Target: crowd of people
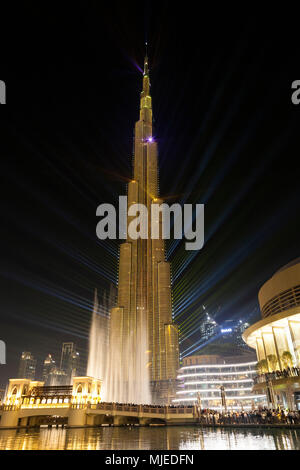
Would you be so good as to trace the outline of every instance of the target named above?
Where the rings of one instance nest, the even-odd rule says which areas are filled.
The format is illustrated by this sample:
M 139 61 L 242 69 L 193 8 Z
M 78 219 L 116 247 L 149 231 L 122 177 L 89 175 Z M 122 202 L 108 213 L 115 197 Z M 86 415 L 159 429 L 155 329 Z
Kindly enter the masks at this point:
M 258 376 L 254 378 L 254 383 L 263 382 L 267 380 L 273 380 L 290 377 L 295 377 L 300 376 L 300 368 L 298 367 L 288 367 L 282 370 L 278 370 L 271 372 L 261 374 Z
M 128 407 L 135 407 L 140 405 L 134 404 L 136 403 L 131 403 L 107 402 L 101 402 L 101 404 L 106 404 L 119 406 Z M 170 404 L 169 403 L 168 408 L 193 408 L 193 405 L 176 405 Z M 144 407 L 166 408 L 166 405 L 150 404 L 143 404 L 140 406 Z
M 219 412 L 221 411 L 210 409 L 200 409 L 196 406 L 198 409 L 198 423 L 210 425 L 253 424 L 300 424 L 300 410 L 290 410 L 278 408 L 276 409 L 263 408 L 248 410 L 242 410 L 236 411 L 232 410 Z M 128 403 L 127 404 L 121 403 L 114 403 L 115 405 L 126 406 L 137 406 L 136 404 Z M 144 407 L 166 408 L 162 405 L 150 405 L 145 404 Z M 168 405 L 168 408 L 182 408 L 182 405 Z M 183 407 L 192 409 L 195 405 L 186 405 Z
M 206 409 L 200 410 L 199 417 L 199 423 L 204 424 L 215 425 L 222 424 L 300 424 L 300 410 L 294 411 L 290 410 L 262 408 L 258 410 L 242 411 L 219 412 L 215 410 Z

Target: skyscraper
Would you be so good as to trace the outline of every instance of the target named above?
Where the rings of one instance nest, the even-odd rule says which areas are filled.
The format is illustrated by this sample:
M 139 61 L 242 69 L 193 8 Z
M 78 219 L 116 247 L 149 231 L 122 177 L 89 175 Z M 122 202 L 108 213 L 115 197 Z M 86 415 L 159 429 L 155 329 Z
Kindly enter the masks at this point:
M 216 335 L 217 330 L 218 326 L 216 322 L 211 318 L 207 312 L 205 312 L 205 315 L 203 320 L 201 323 L 200 327 L 201 339 L 203 342 L 208 340 L 214 336 Z
M 72 377 L 76 375 L 77 373 L 79 358 L 79 354 L 76 350 L 75 344 L 71 342 L 67 343 L 63 343 L 62 348 L 60 370 L 64 372 L 66 376 L 66 384 L 70 384 Z
M 45 385 L 50 385 L 50 380 L 51 374 L 55 368 L 55 360 L 53 359 L 51 354 L 48 354 L 44 362 L 43 367 L 43 380 L 45 383 Z
M 242 339 L 242 335 L 245 330 L 249 325 L 249 324 L 240 320 L 227 320 L 222 323 L 219 329 L 220 335 L 219 333 L 218 341 L 221 343 L 231 343 L 236 346 L 251 351 L 250 349 Z
M 47 385 L 53 386 L 66 385 L 70 385 L 70 376 L 67 376 L 66 372 L 65 371 L 58 368 L 54 367 L 49 374 L 48 380 L 46 384 Z
M 35 379 L 36 367 L 36 361 L 31 353 L 32 352 L 22 352 L 22 353 L 19 366 L 18 377 L 24 379 L 24 378 L 33 380 Z
M 164 239 L 151 239 L 151 205 L 164 202 L 159 198 L 158 177 L 158 153 L 152 126 L 152 102 L 150 94 L 150 83 L 147 55 L 144 62 L 143 87 L 140 99 L 140 119 L 136 122 L 134 140 L 134 158 L 133 179 L 128 185 L 128 210 L 132 204 L 142 204 L 148 208 L 148 239 L 132 239 L 128 234 L 126 241 L 120 248 L 118 295 L 117 306 L 111 310 L 110 341 L 113 351 L 109 366 L 116 376 L 111 378 L 111 396 L 115 401 L 167 402 L 175 392 L 175 383 L 179 361 L 178 329 L 172 320 L 171 285 L 170 264 L 165 261 Z M 151 395 L 149 399 L 146 380 L 150 381 Z M 133 218 L 133 217 L 128 217 L 128 226 Z M 121 392 L 118 388 L 120 382 L 123 388 Z

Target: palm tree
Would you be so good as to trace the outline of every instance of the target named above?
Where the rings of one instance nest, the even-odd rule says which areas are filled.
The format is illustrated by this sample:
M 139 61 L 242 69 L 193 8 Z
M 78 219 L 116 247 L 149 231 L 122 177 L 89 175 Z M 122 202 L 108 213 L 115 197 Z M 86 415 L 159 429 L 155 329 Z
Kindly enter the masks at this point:
M 300 349 L 299 345 L 296 349 L 296 354 L 297 362 L 300 363 Z
M 272 354 L 271 354 L 267 356 L 268 363 L 270 367 L 271 371 L 275 371 L 278 367 L 278 361 L 276 355 Z
M 281 356 L 281 359 L 283 364 L 285 368 L 290 367 L 292 367 L 293 364 L 292 355 L 289 351 L 284 351 Z
M 263 374 L 268 372 L 268 363 L 266 359 L 263 359 L 259 361 L 258 362 L 256 365 L 256 369 L 258 373 L 259 374 Z

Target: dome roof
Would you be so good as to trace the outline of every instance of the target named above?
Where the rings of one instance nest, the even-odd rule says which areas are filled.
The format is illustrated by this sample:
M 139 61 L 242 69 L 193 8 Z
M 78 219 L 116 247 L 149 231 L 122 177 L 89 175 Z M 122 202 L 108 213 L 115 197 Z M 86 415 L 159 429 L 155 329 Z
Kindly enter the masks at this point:
M 300 264 L 300 257 L 297 258 L 291 261 L 287 264 L 285 265 L 275 272 L 275 274 L 276 274 L 297 264 Z

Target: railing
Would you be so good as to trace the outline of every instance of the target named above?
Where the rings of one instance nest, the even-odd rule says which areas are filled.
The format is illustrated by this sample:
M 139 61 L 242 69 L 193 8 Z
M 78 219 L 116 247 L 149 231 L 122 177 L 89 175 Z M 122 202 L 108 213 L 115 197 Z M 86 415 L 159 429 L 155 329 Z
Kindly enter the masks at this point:
M 30 403 L 32 404 L 28 403 L 26 404 L 22 404 L 21 407 L 23 409 L 27 409 L 48 408 L 68 408 L 70 407 L 70 403 Z
M 9 411 L 14 411 L 19 409 L 40 408 L 46 409 L 49 408 L 60 408 L 83 409 L 87 408 L 93 410 L 101 410 L 110 412 L 117 411 L 130 414 L 133 413 L 158 414 L 189 414 L 193 413 L 193 406 L 163 406 L 143 405 L 139 405 L 108 403 L 103 403 L 96 404 L 72 403 L 37 403 L 32 403 L 16 405 L 0 405 L 0 410 Z
M 149 413 L 156 414 L 163 413 L 165 412 L 164 408 L 153 407 L 149 407 L 141 406 L 141 412 L 144 413 Z
M 271 315 L 274 315 L 278 313 L 300 305 L 300 285 L 298 285 L 282 292 L 272 298 L 264 305 L 262 309 L 262 313 L 263 317 L 267 317 Z
M 264 373 L 254 377 L 253 380 L 254 384 L 264 383 L 268 380 L 278 380 L 290 377 L 300 377 L 300 368 L 296 367 L 291 367 L 293 368 L 287 368 L 281 371 L 279 370 L 267 373 Z
M 16 411 L 20 409 L 20 405 L 3 405 L 2 408 L 3 411 Z
M 159 414 L 189 414 L 193 413 L 193 406 L 163 406 L 143 405 L 139 405 L 108 403 L 100 403 L 98 404 L 90 404 L 89 408 L 93 410 L 114 411 L 126 412 L 131 413 Z
M 294 424 L 300 425 L 300 411 L 288 411 L 263 408 L 249 411 L 220 413 L 215 410 L 206 410 L 206 412 L 202 411 L 198 418 L 198 422 L 203 425 L 230 425 L 234 424 L 241 425 L 258 425 L 277 424 L 275 425 L 285 424 L 289 425 Z
M 97 409 L 111 411 L 113 408 L 113 403 L 101 403 L 97 404 L 91 404 L 90 407 L 92 409 Z
M 67 385 L 63 386 L 43 386 L 33 387 L 31 391 L 26 395 L 25 396 L 30 398 L 33 397 L 53 398 L 57 397 L 61 397 L 68 398 L 72 396 L 72 385 Z
M 86 404 L 78 403 L 75 403 L 71 404 L 71 406 L 69 405 L 71 409 L 84 409 L 88 407 L 88 405 Z

